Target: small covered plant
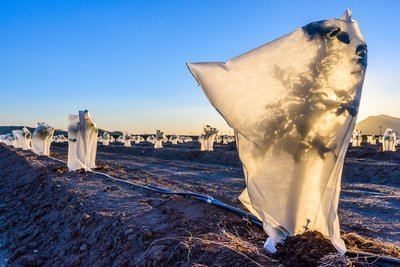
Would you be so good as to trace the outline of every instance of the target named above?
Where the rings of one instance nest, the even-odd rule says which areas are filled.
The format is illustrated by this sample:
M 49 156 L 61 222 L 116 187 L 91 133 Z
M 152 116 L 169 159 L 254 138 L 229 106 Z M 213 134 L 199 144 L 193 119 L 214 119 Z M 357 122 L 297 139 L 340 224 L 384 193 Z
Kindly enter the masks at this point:
M 159 148 L 163 148 L 163 142 L 166 141 L 166 137 L 163 132 L 159 131 L 161 130 L 156 130 L 156 135 L 154 139 L 154 148 L 159 149 Z
M 69 115 L 68 122 L 68 167 L 69 171 L 73 171 L 81 169 L 89 170 L 96 167 L 95 161 L 96 159 L 98 130 L 95 123 L 93 119 L 87 110 L 79 111 L 79 115 Z
M 106 132 L 104 132 L 102 136 L 102 145 L 105 146 L 109 146 L 111 138 L 111 137 L 110 133 Z
M 396 141 L 397 137 L 396 133 L 393 129 L 389 128 L 387 128 L 383 136 L 382 147 L 382 151 L 390 151 L 395 152 L 396 150 L 396 146 L 397 142 Z
M 50 154 L 50 147 L 53 140 L 54 128 L 50 126 L 43 122 L 39 122 L 37 127 L 33 133 L 32 138 L 32 146 L 33 152 L 37 154 L 38 155 L 42 155 L 49 156 Z
M 13 130 L 12 132 L 14 136 L 15 140 L 14 144 L 13 142 L 15 148 L 22 148 L 22 150 L 32 150 L 32 147 L 31 143 L 32 135 L 30 131 L 25 127 L 24 127 L 20 130 Z
M 203 151 L 213 151 L 214 149 L 213 147 L 215 138 L 216 138 L 218 131 L 217 129 L 210 126 L 211 125 L 206 125 L 203 129 L 203 133 L 199 136 L 198 140 L 201 146 L 200 145 L 200 150 Z

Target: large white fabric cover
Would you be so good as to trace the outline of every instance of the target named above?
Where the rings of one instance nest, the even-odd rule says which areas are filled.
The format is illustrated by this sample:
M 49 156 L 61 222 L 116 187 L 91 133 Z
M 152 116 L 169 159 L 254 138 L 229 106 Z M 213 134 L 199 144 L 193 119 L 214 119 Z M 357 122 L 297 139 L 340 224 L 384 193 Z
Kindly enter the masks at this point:
M 24 126 L 22 130 L 12 130 L 15 140 L 15 142 L 13 142 L 15 148 L 22 148 L 22 150 L 32 150 L 31 141 L 32 136 L 29 130 L 25 127 Z
M 79 115 L 70 115 L 68 121 L 68 167 L 69 171 L 73 171 L 81 169 L 89 170 L 96 167 L 95 163 L 97 147 L 97 140 L 98 130 L 95 123 L 93 119 L 87 110 L 83 111 L 79 111 Z
M 45 123 L 41 123 L 39 122 L 37 127 L 33 133 L 32 138 L 32 146 L 33 152 L 37 154 L 38 155 L 42 155 L 49 156 L 50 154 L 50 146 L 53 140 L 54 128 L 49 126 Z
M 396 139 L 397 137 L 395 132 L 393 129 L 387 128 L 383 136 L 382 149 L 384 151 L 390 151 L 395 152 L 396 150 Z
M 239 197 L 248 209 L 264 222 L 264 230 L 270 235 L 265 247 L 273 252 L 275 243 L 283 241 L 286 236 L 302 233 L 305 229 L 316 230 L 329 237 L 339 252 L 345 253 L 345 245 L 341 239 L 337 211 L 343 162 L 356 119 L 366 67 L 367 53 L 366 45 L 356 21 L 351 20 L 351 12 L 347 11 L 341 18 L 311 23 L 285 36 L 223 63 L 200 63 L 188 64 L 189 68 L 213 105 L 235 131 L 238 152 L 243 165 L 247 187 Z

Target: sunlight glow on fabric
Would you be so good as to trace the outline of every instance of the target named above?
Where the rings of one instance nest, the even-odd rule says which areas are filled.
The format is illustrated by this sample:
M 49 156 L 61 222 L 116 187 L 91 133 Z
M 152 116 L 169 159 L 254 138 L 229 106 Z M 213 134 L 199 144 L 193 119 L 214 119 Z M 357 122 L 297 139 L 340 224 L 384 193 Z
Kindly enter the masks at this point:
M 306 230 L 316 230 L 329 237 L 333 244 L 342 255 L 346 252 L 345 245 L 341 238 L 337 212 L 339 199 L 342 169 L 345 155 L 355 125 L 367 63 L 367 48 L 357 23 L 351 17 L 351 13 L 348 9 L 341 18 L 311 23 L 283 37 L 222 63 L 218 62 L 187 64 L 190 70 L 204 91 L 211 103 L 235 131 L 238 152 L 243 166 L 247 187 L 239 197 L 241 201 L 252 213 L 263 221 L 264 229 L 269 236 L 266 248 L 274 253 L 276 243 L 281 242 L 288 236 L 302 233 Z

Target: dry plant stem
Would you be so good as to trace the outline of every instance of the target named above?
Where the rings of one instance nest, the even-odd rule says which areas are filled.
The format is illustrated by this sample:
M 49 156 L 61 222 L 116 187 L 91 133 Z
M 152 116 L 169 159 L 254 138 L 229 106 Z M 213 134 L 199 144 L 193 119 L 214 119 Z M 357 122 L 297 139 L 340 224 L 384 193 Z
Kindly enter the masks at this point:
M 191 233 L 185 230 L 185 231 L 189 233 L 189 236 L 184 236 L 170 237 L 158 239 L 153 241 L 148 248 L 143 254 L 136 262 L 137 265 L 146 255 L 154 244 L 164 241 L 169 240 L 184 240 L 180 241 L 188 249 L 187 258 L 187 262 L 189 265 L 190 258 L 191 246 L 194 241 L 198 241 L 203 244 L 211 244 L 224 247 L 229 249 L 235 252 L 244 257 L 253 263 L 258 266 L 263 266 L 263 265 L 255 261 L 248 256 L 239 250 L 245 251 L 245 253 L 254 253 L 263 258 L 274 262 L 278 262 L 277 261 L 264 255 L 260 253 L 258 248 L 251 244 L 228 232 L 224 229 L 220 228 L 222 235 L 215 235 L 216 239 L 221 241 L 206 240 L 208 239 L 197 237 L 193 237 Z

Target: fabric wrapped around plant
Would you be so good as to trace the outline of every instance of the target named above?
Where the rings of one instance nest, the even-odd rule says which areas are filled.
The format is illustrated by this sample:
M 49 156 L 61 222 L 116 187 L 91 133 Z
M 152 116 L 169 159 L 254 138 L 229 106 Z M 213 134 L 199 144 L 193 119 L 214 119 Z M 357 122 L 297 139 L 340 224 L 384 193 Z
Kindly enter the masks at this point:
M 13 142 L 14 147 L 17 148 L 22 148 L 22 150 L 30 150 L 32 149 L 31 142 L 32 135 L 30 131 L 25 127 L 24 126 L 22 130 L 13 130 L 12 132 L 14 136 L 15 140 L 15 142 Z
M 166 137 L 165 137 L 164 133 L 159 130 L 156 130 L 156 135 L 154 141 L 154 148 L 156 149 L 163 148 L 163 142 L 164 142 Z
M 382 149 L 382 151 L 390 151 L 395 152 L 396 150 L 396 138 L 397 138 L 396 134 L 394 130 L 390 128 L 387 128 L 383 136 Z
M 98 130 L 95 123 L 93 119 L 87 110 L 83 111 L 79 111 L 79 115 L 70 115 L 68 121 L 68 167 L 69 171 L 73 171 L 81 169 L 90 170 L 96 167 L 95 162 L 96 158 L 97 146 L 97 142 Z
M 348 9 L 340 19 L 332 19 L 311 23 L 283 37 L 222 63 L 194 63 L 188 64 L 189 69 L 204 91 L 211 103 L 234 130 L 239 154 L 243 167 L 247 186 L 239 198 L 246 207 L 263 222 L 265 230 L 269 236 L 265 245 L 269 251 L 274 252 L 276 243 L 284 241 L 285 237 L 301 233 L 308 229 L 318 231 L 329 238 L 340 253 L 346 253 L 345 245 L 341 238 L 337 212 L 343 163 L 356 120 L 367 63 L 367 47 L 357 24 L 351 17 L 351 13 Z
M 49 156 L 50 154 L 50 147 L 53 140 L 54 128 L 49 126 L 45 123 L 41 123 L 39 122 L 37 127 L 33 133 L 32 138 L 32 148 L 34 153 L 38 155 L 42 155 Z
M 361 147 L 362 141 L 362 131 L 360 130 L 353 130 L 352 136 L 351 138 L 352 142 L 350 143 L 352 143 L 352 147 Z
M 124 147 L 131 147 L 131 142 L 133 139 L 132 135 L 131 135 L 128 133 L 124 133 L 123 137 L 124 143 Z
M 214 151 L 213 147 L 215 138 L 218 132 L 218 130 L 208 125 L 207 125 L 203 128 L 203 132 L 199 137 L 199 141 L 201 145 L 200 150 L 203 151 Z
M 111 136 L 108 132 L 104 132 L 102 136 L 102 145 L 105 146 L 109 146 L 110 141 L 111 137 Z

